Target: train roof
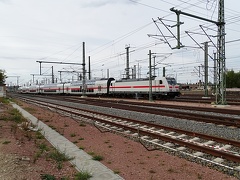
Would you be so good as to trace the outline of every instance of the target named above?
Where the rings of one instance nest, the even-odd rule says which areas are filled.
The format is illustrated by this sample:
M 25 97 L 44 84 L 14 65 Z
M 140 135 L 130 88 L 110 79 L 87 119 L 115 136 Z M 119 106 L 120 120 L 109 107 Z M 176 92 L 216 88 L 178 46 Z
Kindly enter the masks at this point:
M 124 79 L 116 80 L 116 82 L 126 82 L 139 81 L 146 81 L 150 79 L 148 78 L 139 78 L 137 79 Z M 152 80 L 159 79 L 159 77 L 152 77 Z M 161 79 L 162 79 L 162 78 L 161 77 Z

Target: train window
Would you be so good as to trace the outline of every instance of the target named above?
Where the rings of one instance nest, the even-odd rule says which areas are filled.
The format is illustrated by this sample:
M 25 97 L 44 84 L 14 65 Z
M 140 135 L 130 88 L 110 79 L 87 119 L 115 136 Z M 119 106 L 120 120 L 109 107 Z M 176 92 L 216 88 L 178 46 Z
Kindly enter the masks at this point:
M 160 81 L 159 79 L 159 84 L 163 84 L 161 79 Z
M 177 84 L 175 79 L 173 78 L 167 78 L 168 84 L 172 85 L 176 85 Z
M 101 86 L 98 86 L 98 91 L 101 91 Z
M 114 86 L 112 84 L 111 82 L 111 86 Z

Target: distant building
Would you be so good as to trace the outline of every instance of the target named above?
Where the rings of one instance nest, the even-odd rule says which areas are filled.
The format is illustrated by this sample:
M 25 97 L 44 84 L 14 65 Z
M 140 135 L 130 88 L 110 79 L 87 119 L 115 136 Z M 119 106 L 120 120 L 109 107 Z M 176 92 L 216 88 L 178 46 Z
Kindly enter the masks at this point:
M 6 97 L 6 85 L 4 84 L 0 84 L 0 97 Z

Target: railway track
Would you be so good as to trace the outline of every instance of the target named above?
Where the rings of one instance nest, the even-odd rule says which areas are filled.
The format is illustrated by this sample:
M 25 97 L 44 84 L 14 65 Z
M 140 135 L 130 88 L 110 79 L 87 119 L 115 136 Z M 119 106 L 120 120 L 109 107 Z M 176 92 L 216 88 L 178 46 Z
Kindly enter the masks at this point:
M 97 99 L 87 98 L 87 99 L 74 96 L 68 97 L 70 96 L 32 96 L 32 98 L 43 98 L 54 99 L 76 103 L 86 104 L 91 105 L 104 107 L 120 109 L 125 110 L 145 113 L 163 116 L 189 120 L 194 121 L 200 122 L 211 123 L 218 125 L 222 125 L 230 127 L 240 127 L 240 111 L 238 110 L 223 109 L 213 108 L 195 107 L 185 106 L 167 105 L 152 103 L 147 103 L 130 101 L 105 99 Z M 17 97 L 29 97 L 31 96 L 18 95 L 14 95 Z
M 192 132 L 164 126 L 153 123 L 115 116 L 79 108 L 75 108 L 64 105 L 60 105 L 57 103 L 52 103 L 45 101 L 34 100 L 23 98 L 24 101 L 45 107 L 49 109 L 73 118 L 93 124 L 103 132 L 109 131 L 121 134 L 129 137 L 140 142 L 149 150 L 162 149 L 170 152 L 182 157 L 204 164 L 208 163 L 219 168 L 223 171 L 227 170 L 233 173 L 240 171 L 240 142 L 199 133 L 195 132 Z
M 176 106 L 167 105 L 161 106 L 159 106 L 159 104 L 135 102 L 125 101 L 117 101 L 109 100 L 89 99 L 85 99 L 73 97 L 64 97 L 64 101 L 65 100 L 77 103 L 81 103 L 85 104 L 105 107 L 112 108 L 128 110 L 138 112 L 140 111 L 146 113 L 158 115 L 178 118 L 183 119 L 193 120 L 195 121 L 209 123 L 213 123 L 218 125 L 222 125 L 236 127 L 240 127 L 240 118 L 238 117 L 235 118 L 221 115 L 224 113 L 236 115 L 240 115 L 240 111 L 234 110 L 230 111 L 230 110 L 202 108 L 198 107 L 196 110 L 196 108 L 183 106 L 176 108 Z M 200 113 L 202 112 L 207 112 L 222 113 L 220 114 L 210 114 Z M 185 110 L 191 110 L 191 112 L 189 111 L 182 111 Z
M 171 99 L 171 101 L 181 102 L 185 102 L 202 103 L 214 103 L 216 101 L 215 96 L 211 95 L 210 95 L 206 98 L 204 98 L 204 92 L 200 94 L 192 94 L 189 92 L 185 94 L 185 92 L 181 92 L 184 93 L 180 96 L 175 98 L 176 99 Z M 226 100 L 228 105 L 240 105 L 239 93 L 237 94 L 227 94 Z

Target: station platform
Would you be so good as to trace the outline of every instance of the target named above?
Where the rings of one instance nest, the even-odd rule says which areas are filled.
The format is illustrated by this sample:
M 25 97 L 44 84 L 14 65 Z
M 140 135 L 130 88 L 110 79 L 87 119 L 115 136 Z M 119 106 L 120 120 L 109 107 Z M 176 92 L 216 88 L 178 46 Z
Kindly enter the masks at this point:
M 12 106 L 20 111 L 24 117 L 25 118 L 30 122 L 36 126 L 49 142 L 59 151 L 66 154 L 66 155 L 70 157 L 74 157 L 75 158 L 69 162 L 74 165 L 76 169 L 80 172 L 80 171 L 89 172 L 92 176 L 91 180 L 122 180 L 124 179 L 117 174 L 116 174 L 110 169 L 98 161 L 92 160 L 92 157 L 88 154 L 82 150 L 63 136 L 59 134 L 59 133 L 52 129 L 44 123 L 40 121 L 35 117 L 26 111 L 16 104 L 12 102 Z

